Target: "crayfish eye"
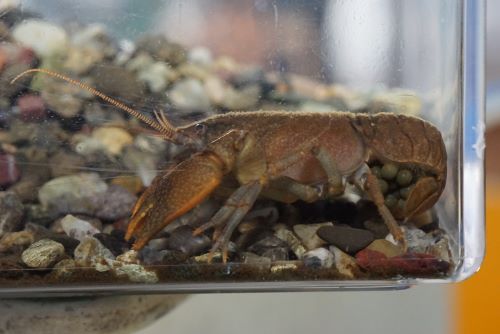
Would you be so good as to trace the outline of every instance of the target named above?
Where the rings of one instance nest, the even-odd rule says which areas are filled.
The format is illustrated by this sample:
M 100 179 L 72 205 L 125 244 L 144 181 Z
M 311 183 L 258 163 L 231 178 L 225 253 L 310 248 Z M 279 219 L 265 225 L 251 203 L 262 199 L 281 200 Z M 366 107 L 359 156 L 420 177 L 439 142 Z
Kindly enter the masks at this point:
M 207 128 L 205 124 L 199 123 L 195 125 L 195 130 L 198 136 L 203 136 L 206 132 L 206 128 Z

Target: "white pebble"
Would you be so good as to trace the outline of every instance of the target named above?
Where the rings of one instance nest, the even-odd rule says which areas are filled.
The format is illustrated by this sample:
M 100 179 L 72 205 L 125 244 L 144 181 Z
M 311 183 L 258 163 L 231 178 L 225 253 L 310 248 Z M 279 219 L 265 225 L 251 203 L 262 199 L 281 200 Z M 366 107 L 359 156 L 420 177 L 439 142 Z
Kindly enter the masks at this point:
M 69 214 L 64 217 L 61 221 L 61 225 L 65 233 L 69 236 L 82 242 L 86 237 L 92 236 L 95 234 L 100 233 L 99 229 L 98 229 L 85 220 L 81 220 L 74 216 Z
M 12 35 L 16 41 L 25 46 L 32 48 L 37 55 L 42 57 L 46 57 L 65 52 L 68 44 L 68 38 L 66 32 L 60 27 L 44 21 L 36 19 L 30 19 L 22 22 L 14 27 Z

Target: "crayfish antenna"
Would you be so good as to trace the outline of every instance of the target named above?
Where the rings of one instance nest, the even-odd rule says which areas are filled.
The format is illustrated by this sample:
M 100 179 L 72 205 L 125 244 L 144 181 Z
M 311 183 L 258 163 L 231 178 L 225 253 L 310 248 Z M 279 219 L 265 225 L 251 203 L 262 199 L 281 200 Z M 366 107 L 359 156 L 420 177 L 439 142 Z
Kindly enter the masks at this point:
M 154 111 L 156 122 L 122 103 L 108 96 L 94 88 L 82 82 L 78 81 L 56 72 L 45 69 L 29 69 L 17 75 L 10 83 L 13 84 L 22 77 L 30 73 L 42 73 L 64 81 L 82 89 L 86 90 L 110 104 L 126 112 L 132 116 L 135 117 L 161 133 L 162 133 L 165 139 L 176 142 L 177 132 L 176 128 L 172 126 L 165 116 L 162 112 Z

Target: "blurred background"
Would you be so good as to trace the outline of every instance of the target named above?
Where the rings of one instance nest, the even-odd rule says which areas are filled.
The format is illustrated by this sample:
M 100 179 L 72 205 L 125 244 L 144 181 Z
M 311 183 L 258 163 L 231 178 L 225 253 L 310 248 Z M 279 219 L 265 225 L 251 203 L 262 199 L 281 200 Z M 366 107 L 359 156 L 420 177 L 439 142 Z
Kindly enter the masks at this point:
M 317 80 L 343 83 L 360 90 L 374 89 L 372 82 L 380 81 L 389 87 L 400 87 L 418 90 L 427 99 L 453 93 L 453 87 L 448 91 L 436 91 L 436 87 L 452 77 L 458 58 L 449 58 L 443 63 L 430 54 L 413 54 L 415 49 L 435 44 L 437 49 L 450 47 L 459 28 L 454 18 L 456 1 L 439 0 L 406 1 L 404 6 L 389 0 L 361 1 L 295 0 L 279 1 L 263 0 L 173 1 L 95 0 L 77 1 L 67 0 L 19 1 L 25 8 L 38 12 L 50 20 L 63 24 L 73 20 L 84 23 L 105 22 L 108 29 L 119 38 L 135 38 L 146 30 L 164 34 L 173 40 L 188 46 L 205 46 L 215 53 L 230 56 L 241 62 L 263 64 L 268 70 L 285 71 L 289 69 Z M 500 209 L 495 205 L 500 199 L 500 109 L 500 43 L 495 43 L 500 37 L 500 1 L 488 0 L 487 5 L 487 50 L 486 73 L 487 111 L 486 169 L 487 181 L 487 255 L 480 272 L 465 282 L 451 285 L 422 285 L 404 291 L 374 292 L 235 294 L 213 294 L 193 296 L 168 315 L 139 334 L 170 333 L 322 333 L 326 332 L 353 333 L 367 332 L 376 333 L 497 333 L 496 322 L 500 308 L 500 288 L 498 284 L 500 253 L 500 230 L 495 224 L 500 215 Z M 419 10 L 426 10 L 428 20 L 420 25 L 400 23 Z M 441 38 L 421 32 L 434 24 L 443 32 Z M 342 34 L 342 25 L 357 22 L 350 34 Z M 374 26 L 380 29 L 372 34 L 386 37 L 369 40 L 365 38 Z M 405 47 L 399 44 L 408 36 L 417 44 Z M 367 70 L 366 58 L 379 67 Z M 264 34 L 271 34 L 265 44 L 258 37 Z M 417 66 L 404 66 L 403 60 L 412 60 Z M 417 79 L 427 74 L 430 79 L 423 82 Z M 453 109 L 453 100 L 445 106 Z M 233 39 L 239 43 L 227 43 Z

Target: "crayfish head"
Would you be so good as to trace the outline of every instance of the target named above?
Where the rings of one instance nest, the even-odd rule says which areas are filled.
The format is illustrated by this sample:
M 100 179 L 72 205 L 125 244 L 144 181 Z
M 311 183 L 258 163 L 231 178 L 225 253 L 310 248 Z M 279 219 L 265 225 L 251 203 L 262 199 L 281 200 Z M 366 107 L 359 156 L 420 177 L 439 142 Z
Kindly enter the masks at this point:
M 176 133 L 173 139 L 175 143 L 181 145 L 193 148 L 197 151 L 201 151 L 206 148 L 207 144 L 210 142 L 208 125 L 204 121 L 200 121 L 183 127 L 176 128 Z

